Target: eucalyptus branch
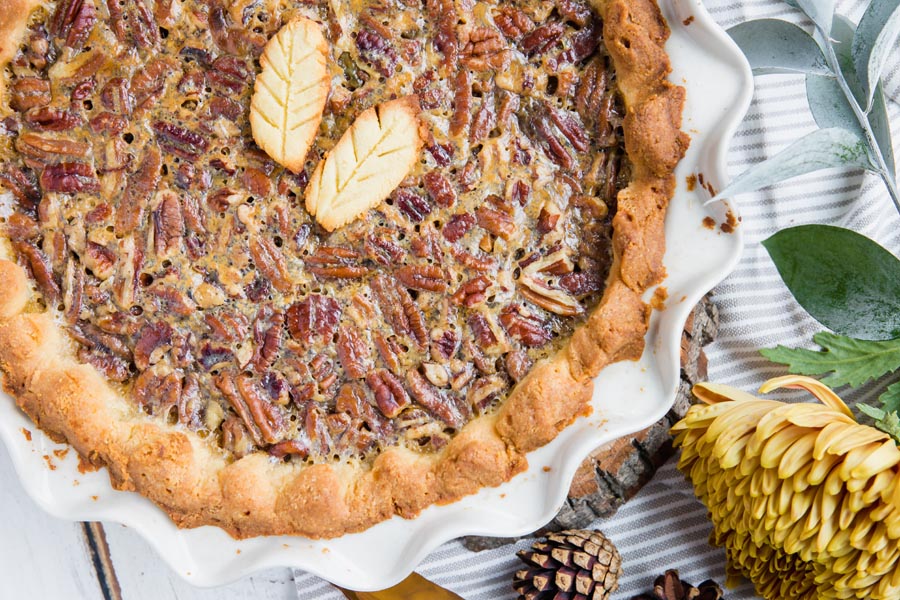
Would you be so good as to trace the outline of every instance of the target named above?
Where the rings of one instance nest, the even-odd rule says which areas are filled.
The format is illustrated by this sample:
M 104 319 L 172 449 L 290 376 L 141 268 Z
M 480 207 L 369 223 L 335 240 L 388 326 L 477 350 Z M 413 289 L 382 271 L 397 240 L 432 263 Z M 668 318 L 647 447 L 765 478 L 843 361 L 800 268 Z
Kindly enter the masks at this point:
M 779 18 L 747 21 L 727 31 L 747 57 L 754 74 L 805 74 L 808 104 L 819 129 L 795 141 L 783 150 L 743 172 L 712 198 L 709 203 L 760 189 L 794 177 L 833 167 L 863 168 L 880 176 L 896 209 L 900 213 L 900 192 L 895 173 L 896 166 L 891 141 L 890 121 L 881 84 L 881 75 L 894 43 L 900 36 L 900 0 L 871 0 L 858 26 L 834 11 L 834 0 L 784 0 L 789 4 L 803 11 L 815 25 L 816 35 Z
M 900 213 L 900 192 L 895 181 L 891 175 L 880 147 L 873 132 L 866 112 L 861 108 L 846 79 L 843 74 L 829 34 L 816 25 L 817 29 L 824 40 L 825 58 L 828 65 L 833 72 L 866 137 L 866 139 L 877 162 L 878 173 L 882 179 L 896 208 Z

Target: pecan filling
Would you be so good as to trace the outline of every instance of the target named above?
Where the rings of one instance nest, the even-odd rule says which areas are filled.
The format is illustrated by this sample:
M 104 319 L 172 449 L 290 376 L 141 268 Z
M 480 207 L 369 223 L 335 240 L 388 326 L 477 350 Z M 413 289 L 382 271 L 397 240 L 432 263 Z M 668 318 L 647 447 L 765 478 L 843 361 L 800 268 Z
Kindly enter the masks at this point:
M 537 361 L 554 353 L 602 296 L 612 257 L 610 237 L 616 195 L 629 178 L 621 132 L 622 112 L 598 17 L 580 0 L 489 2 L 437 0 L 361 0 L 353 4 L 310 0 L 290 2 L 171 0 L 64 0 L 34 13 L 23 46 L 4 74 L 10 111 L 0 123 L 0 184 L 13 195 L 4 228 L 20 263 L 28 269 L 47 309 L 59 312 L 80 357 L 117 383 L 141 410 L 198 431 L 236 458 L 260 449 L 283 459 L 318 461 L 375 455 L 380 448 L 401 444 L 425 452 L 437 450 L 470 419 L 496 408 Z M 331 235 L 316 225 L 302 205 L 308 175 L 360 112 L 372 105 L 409 94 L 418 95 L 427 144 L 420 163 L 384 204 Z M 283 171 L 253 144 L 248 121 L 249 98 L 259 55 L 268 38 L 296 14 L 323 22 L 331 49 L 332 89 L 320 130 L 302 174 Z

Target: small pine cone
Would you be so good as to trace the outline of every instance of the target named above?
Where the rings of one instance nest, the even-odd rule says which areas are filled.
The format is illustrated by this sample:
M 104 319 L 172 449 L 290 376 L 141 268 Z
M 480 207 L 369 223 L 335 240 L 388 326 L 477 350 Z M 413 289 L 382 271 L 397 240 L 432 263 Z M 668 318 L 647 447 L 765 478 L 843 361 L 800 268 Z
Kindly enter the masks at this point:
M 548 535 L 546 541 L 535 542 L 530 550 L 519 551 L 517 555 L 528 567 L 515 573 L 513 586 L 519 594 L 519 600 L 607 600 L 618 587 L 618 579 L 620 575 L 621 558 L 615 546 L 600 531 L 568 530 Z
M 706 580 L 696 587 L 680 579 L 678 571 L 670 568 L 664 575 L 655 578 L 653 592 L 635 596 L 630 600 L 720 600 L 724 598 L 722 589 L 712 580 Z

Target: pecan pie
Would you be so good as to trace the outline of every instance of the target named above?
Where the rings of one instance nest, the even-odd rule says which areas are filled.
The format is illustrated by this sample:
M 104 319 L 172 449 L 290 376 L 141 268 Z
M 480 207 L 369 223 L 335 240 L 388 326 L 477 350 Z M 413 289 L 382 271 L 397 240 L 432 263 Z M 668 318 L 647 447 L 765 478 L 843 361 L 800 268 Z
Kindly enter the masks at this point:
M 593 379 L 608 363 L 640 356 L 649 316 L 642 294 L 663 278 L 664 212 L 674 189 L 673 169 L 689 143 L 680 129 L 683 89 L 668 83 L 667 26 L 654 0 L 196 0 L 1 0 L 0 5 L 0 185 L 5 191 L 0 289 L 0 361 L 7 391 L 39 426 L 109 472 L 114 487 L 141 492 L 183 526 L 216 525 L 238 537 L 280 533 L 330 538 L 500 484 L 525 469 L 526 455 L 589 410 Z M 324 162 L 358 118 L 374 119 L 390 103 L 412 111 L 418 129 L 412 165 L 373 207 L 320 225 L 308 187 L 332 185 Z M 304 161 L 288 131 L 266 152 L 254 140 L 249 108 L 268 42 L 284 27 L 299 20 L 326 60 L 321 115 Z

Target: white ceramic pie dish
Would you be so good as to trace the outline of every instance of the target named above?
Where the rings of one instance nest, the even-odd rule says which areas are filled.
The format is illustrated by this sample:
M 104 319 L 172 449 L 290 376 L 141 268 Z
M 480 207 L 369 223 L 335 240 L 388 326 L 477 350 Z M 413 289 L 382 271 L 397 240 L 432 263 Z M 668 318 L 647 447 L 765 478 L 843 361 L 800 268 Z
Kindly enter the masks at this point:
M 179 531 L 163 512 L 138 494 L 112 490 L 106 472 L 79 473 L 74 452 L 58 458 L 53 451 L 66 449 L 48 439 L 17 409 L 11 397 L 0 393 L 0 434 L 27 493 L 50 514 L 64 519 L 119 522 L 142 534 L 176 573 L 200 587 L 224 584 L 261 569 L 285 565 L 304 569 L 342 586 L 362 590 L 387 588 L 407 576 L 429 552 L 448 540 L 465 535 L 515 536 L 533 531 L 551 519 L 563 503 L 572 478 L 583 457 L 601 444 L 644 428 L 661 418 L 671 407 L 679 379 L 679 353 L 682 325 L 695 303 L 734 268 L 742 249 L 741 228 L 729 235 L 702 226 L 705 216 L 724 223 L 728 205 L 703 206 L 709 194 L 699 186 L 692 192 L 687 190 L 686 176 L 699 173 L 718 188 L 727 180 L 725 156 L 733 133 L 748 108 L 752 94 L 752 75 L 741 53 L 697 0 L 660 0 L 673 34 L 667 46 L 674 68 L 672 80 L 688 89 L 683 129 L 693 137 L 690 150 L 677 171 L 678 187 L 667 218 L 667 309 L 653 315 L 644 356 L 636 363 L 620 363 L 606 369 L 597 380 L 593 416 L 578 420 L 546 446 L 528 456 L 530 469 L 501 487 L 486 490 L 448 506 L 428 508 L 415 520 L 392 519 L 361 533 L 321 542 L 294 537 L 275 537 L 236 541 L 215 527 Z M 50 457 L 56 470 L 49 470 L 45 456 Z M 30 442 L 22 429 L 32 431 Z

